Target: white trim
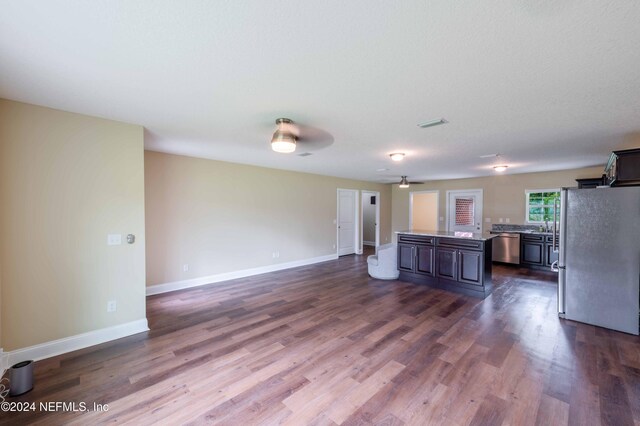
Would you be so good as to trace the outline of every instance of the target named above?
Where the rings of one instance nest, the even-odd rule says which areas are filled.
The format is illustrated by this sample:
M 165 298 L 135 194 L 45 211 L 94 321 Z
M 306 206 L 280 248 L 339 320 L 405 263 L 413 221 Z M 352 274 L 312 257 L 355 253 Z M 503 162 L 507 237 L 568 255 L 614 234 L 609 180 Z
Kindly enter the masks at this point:
M 452 194 L 461 193 L 475 192 L 479 192 L 480 196 L 480 200 L 479 204 L 480 210 L 480 230 L 474 230 L 474 232 L 483 232 L 484 221 L 483 214 L 483 189 L 466 189 L 462 190 L 447 190 L 446 195 L 446 215 L 445 219 L 446 227 L 446 231 L 450 231 L 450 198 Z
M 364 245 L 378 247 L 380 244 L 380 212 L 381 196 L 379 191 L 361 190 L 360 201 L 362 205 L 365 194 L 371 194 L 376 197 L 375 222 L 375 242 L 367 241 L 363 240 L 360 246 L 360 254 L 362 254 Z M 360 235 L 364 235 L 363 231 L 364 213 L 364 206 L 360 210 L 360 218 L 361 216 L 360 224 Z
M 422 191 L 414 191 L 410 192 L 409 220 L 409 229 L 413 229 L 413 198 L 414 194 L 435 193 L 437 194 L 436 201 L 436 227 L 435 231 L 438 231 L 440 228 L 439 213 L 440 215 L 439 204 L 439 196 L 440 190 L 424 190 Z
M 125 337 L 150 330 L 146 318 L 118 325 L 88 332 L 40 344 L 12 351 L 5 354 L 6 362 L 7 366 L 27 360 L 39 360 L 66 353 Z
M 223 273 L 186 280 L 165 283 L 153 285 L 146 288 L 146 295 L 149 296 L 173 291 L 205 285 L 234 279 L 241 278 L 308 265 L 338 259 L 337 253 L 318 257 L 276 264 L 230 272 Z

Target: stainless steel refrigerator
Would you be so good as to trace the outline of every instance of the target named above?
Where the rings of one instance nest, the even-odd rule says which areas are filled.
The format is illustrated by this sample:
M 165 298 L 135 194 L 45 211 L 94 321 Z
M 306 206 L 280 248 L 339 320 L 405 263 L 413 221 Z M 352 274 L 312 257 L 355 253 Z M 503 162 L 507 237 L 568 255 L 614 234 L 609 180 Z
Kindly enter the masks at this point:
M 640 187 L 617 187 L 619 188 L 565 189 L 561 190 L 559 228 L 559 253 L 557 270 L 559 274 L 558 297 L 558 306 L 560 317 L 637 335 L 639 334 L 640 290 Z

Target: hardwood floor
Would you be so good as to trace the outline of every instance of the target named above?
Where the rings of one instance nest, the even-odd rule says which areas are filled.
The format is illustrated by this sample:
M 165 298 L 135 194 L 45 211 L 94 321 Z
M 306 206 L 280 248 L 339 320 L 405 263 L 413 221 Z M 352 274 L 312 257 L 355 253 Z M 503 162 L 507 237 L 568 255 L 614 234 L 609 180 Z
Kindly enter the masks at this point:
M 108 412 L 46 412 L 0 413 L 1 424 L 91 424 L 111 422 L 141 424 L 252 424 L 323 425 L 341 424 L 548 425 L 640 425 L 640 338 L 556 318 L 555 275 L 504 266 L 494 267 L 495 291 L 485 301 L 403 282 L 380 281 L 367 277 L 365 256 L 347 256 L 336 261 L 150 297 L 147 308 L 151 331 L 36 363 L 35 390 L 11 401 L 53 401 L 109 404 Z

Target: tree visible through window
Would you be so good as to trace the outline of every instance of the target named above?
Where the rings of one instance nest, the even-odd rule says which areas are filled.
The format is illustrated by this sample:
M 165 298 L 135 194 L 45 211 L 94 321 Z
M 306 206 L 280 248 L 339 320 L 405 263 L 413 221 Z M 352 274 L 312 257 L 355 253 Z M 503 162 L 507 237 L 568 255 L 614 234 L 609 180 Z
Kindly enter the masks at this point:
M 554 208 L 556 200 L 560 197 L 560 190 L 526 190 L 526 219 L 528 223 L 536 223 L 553 222 L 554 218 Z

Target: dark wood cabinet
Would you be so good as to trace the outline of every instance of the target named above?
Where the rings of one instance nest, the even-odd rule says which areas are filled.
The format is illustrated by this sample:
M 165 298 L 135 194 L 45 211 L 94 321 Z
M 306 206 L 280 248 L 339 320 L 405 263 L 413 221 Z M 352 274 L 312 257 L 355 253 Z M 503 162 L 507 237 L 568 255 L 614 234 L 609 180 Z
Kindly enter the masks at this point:
M 545 266 L 549 267 L 556 261 L 559 259 L 559 253 L 555 251 L 553 245 L 554 241 L 552 236 L 546 236 L 545 241 Z M 556 241 L 556 248 L 558 248 L 558 241 Z
M 554 263 L 552 262 L 558 261 L 559 256 L 558 252 L 553 251 L 553 246 L 550 244 L 546 244 L 545 247 L 546 251 L 545 256 L 545 265 L 549 267 Z
M 640 148 L 616 151 L 611 154 L 605 170 L 607 184 L 613 186 L 623 186 L 640 185 Z
M 457 280 L 457 270 L 456 266 L 457 254 L 457 250 L 450 248 L 444 248 L 440 247 L 437 251 L 437 277 L 453 280 Z
M 544 235 L 525 235 L 527 234 L 521 236 L 520 264 L 534 266 L 544 266 Z
M 415 255 L 414 257 L 415 246 L 414 244 L 398 243 L 398 270 L 403 271 L 413 272 L 415 268 Z
M 434 257 L 435 251 L 433 246 L 427 245 L 422 245 L 418 244 L 416 247 L 416 262 L 415 273 L 426 275 L 434 276 Z
M 606 175 L 602 175 L 601 177 L 595 178 L 590 178 L 576 179 L 577 184 L 579 189 L 595 188 L 599 186 L 606 185 Z
M 549 235 L 539 234 L 523 234 L 521 237 L 521 243 L 520 262 L 522 266 L 538 269 L 548 269 L 554 261 L 558 260 L 558 253 L 553 251 L 553 237 Z
M 458 281 L 475 285 L 482 285 L 482 264 L 483 256 L 482 252 L 477 252 L 462 250 L 458 250 Z
M 405 240 L 398 242 L 398 270 L 429 276 L 434 276 L 434 248 L 431 240 Z
M 491 240 L 475 240 L 425 236 L 410 234 L 398 234 L 398 268 L 400 272 L 400 279 L 481 297 L 486 297 L 492 290 L 491 272 L 491 258 L 492 244 Z

